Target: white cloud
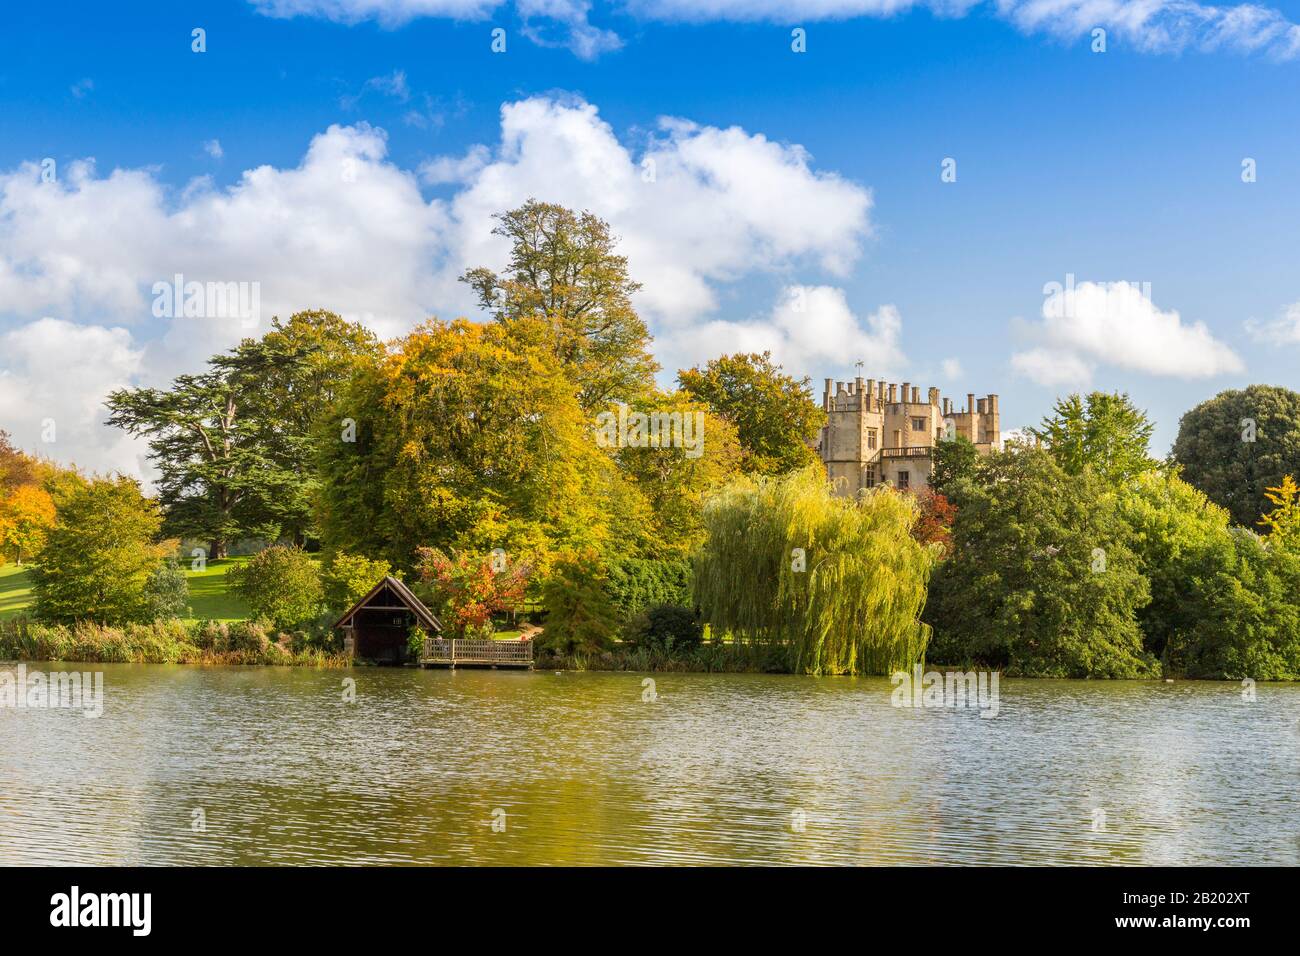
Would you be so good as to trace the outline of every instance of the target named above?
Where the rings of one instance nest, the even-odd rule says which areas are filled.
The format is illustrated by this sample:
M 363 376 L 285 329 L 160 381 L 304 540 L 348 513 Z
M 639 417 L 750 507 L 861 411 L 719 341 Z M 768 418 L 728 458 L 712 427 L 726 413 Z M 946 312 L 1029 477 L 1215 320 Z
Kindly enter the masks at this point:
M 1300 345 L 1300 301 L 1287 306 L 1283 315 L 1276 319 L 1266 322 L 1251 319 L 1246 321 L 1245 326 L 1249 334 L 1257 341 L 1275 345 Z
M 870 232 L 871 191 L 831 173 L 813 171 L 810 156 L 800 146 L 780 144 L 738 128 L 701 127 L 678 119 L 662 119 L 657 133 L 638 159 L 588 103 L 537 97 L 502 107 L 501 143 L 492 160 L 479 167 L 450 205 L 452 260 L 463 265 L 502 265 L 506 254 L 505 241 L 490 234 L 493 213 L 515 207 L 531 196 L 594 212 L 610 221 L 633 275 L 644 284 L 637 303 L 662 330 L 689 325 L 718 306 L 717 286 L 755 272 L 771 272 L 809 261 L 839 275 L 847 271 Z M 449 275 L 443 299 L 469 303 L 468 292 Z
M 92 79 L 88 78 L 83 78 L 69 88 L 71 93 L 76 99 L 82 99 L 90 92 L 94 90 L 94 83 Z
M 1025 34 L 1044 34 L 1069 40 L 1087 36 L 1101 26 L 1122 43 L 1141 52 L 1174 54 L 1186 51 L 1261 53 L 1285 60 L 1300 54 L 1300 28 L 1277 9 L 1253 3 L 1215 5 L 1186 0 L 626 0 L 602 5 L 606 12 L 626 13 L 642 21 L 677 23 L 766 22 L 783 25 L 863 18 L 888 18 L 920 8 L 939 16 L 960 16 L 979 11 L 1008 21 Z M 348 24 L 372 19 L 387 27 L 397 27 L 417 18 L 432 17 L 480 21 L 512 5 L 503 0 L 250 0 L 261 12 L 275 17 L 319 16 Z M 544 45 L 566 45 L 582 58 L 590 59 L 623 45 L 616 33 L 592 24 L 590 0 L 515 0 L 513 7 L 524 24 L 524 35 Z
M 1161 311 L 1139 287 L 1127 282 L 1105 283 L 1086 282 L 1048 294 L 1042 309 L 1043 322 L 1028 331 L 1043 344 L 1012 356 L 1013 368 L 1043 385 L 1086 384 L 1098 363 L 1154 375 L 1199 378 L 1243 371 L 1244 364 L 1228 345 L 1214 338 L 1204 323 L 1184 323 L 1177 310 Z
M 861 361 L 872 376 L 886 377 L 899 371 L 907 363 L 901 347 L 902 319 L 894 305 L 883 305 L 863 321 L 850 309 L 843 289 L 827 286 L 791 286 L 784 289 L 768 315 L 744 321 L 717 320 L 675 333 L 664 352 L 675 360 L 672 367 L 687 367 L 722 354 L 771 351 L 774 359 L 792 374 L 818 375 L 829 368 L 842 368 Z
M 219 160 L 224 157 L 224 151 L 218 139 L 212 139 L 205 142 L 203 145 L 204 150 L 211 158 Z
M 111 390 L 129 385 L 141 371 L 143 356 L 126 329 L 79 325 L 46 317 L 0 334 L 0 353 L 5 357 L 0 372 L 0 426 L 11 433 L 17 446 L 66 463 L 97 471 L 117 470 L 138 476 L 143 475 L 145 445 L 115 429 L 104 427 L 102 399 Z
M 68 164 L 58 182 L 45 183 L 35 162 L 0 172 L 0 331 L 54 315 L 88 329 L 111 328 L 140 359 L 112 378 L 159 385 L 258 330 L 235 320 L 153 319 L 151 286 L 181 273 L 186 281 L 259 283 L 262 322 L 306 308 L 326 307 L 369 325 L 386 338 L 400 334 L 429 315 L 474 314 L 476 302 L 458 276 L 471 266 L 503 267 L 509 249 L 491 233 L 493 215 L 533 196 L 590 211 L 610 221 L 634 276 L 645 285 L 636 302 L 658 336 L 661 356 L 710 357 L 696 349 L 696 324 L 714 317 L 726 288 L 737 281 L 811 266 L 843 274 L 870 233 L 871 192 L 836 175 L 816 170 L 805 150 L 736 128 L 722 129 L 666 119 L 635 154 L 585 101 L 534 98 L 502 106 L 500 142 L 408 172 L 387 160 L 385 134 L 366 125 L 334 126 L 313 138 L 298 166 L 252 168 L 226 189 L 202 177 L 175 193 L 150 169 L 98 173 L 92 159 Z M 897 348 L 887 308 L 867 321 L 875 337 L 867 342 L 836 289 L 815 289 L 803 326 L 781 312 L 745 324 L 747 333 L 820 366 L 827 358 L 844 358 L 809 336 L 812 327 L 865 358 L 881 343 Z M 79 407 L 97 407 L 108 387 L 95 376 L 51 374 Z M 112 432 L 107 438 L 71 437 L 59 456 L 103 463 Z M 25 363 L 5 352 L 0 357 L 11 402 L 34 382 Z M 420 177 L 457 187 L 447 199 L 426 200 L 420 192 Z
M 959 380 L 963 374 L 963 368 L 959 359 L 955 358 L 947 358 L 941 361 L 941 371 L 944 377 L 951 381 Z

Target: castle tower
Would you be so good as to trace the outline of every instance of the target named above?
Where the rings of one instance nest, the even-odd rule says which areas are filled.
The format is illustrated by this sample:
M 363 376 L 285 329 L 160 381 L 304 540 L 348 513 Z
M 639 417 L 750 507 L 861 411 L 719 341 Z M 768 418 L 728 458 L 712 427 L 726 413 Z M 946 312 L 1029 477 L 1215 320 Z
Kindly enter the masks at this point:
M 998 395 L 991 393 L 977 401 L 973 393 L 967 393 L 965 410 L 958 410 L 951 399 L 942 397 L 939 388 L 929 387 L 922 403 L 920 387 L 905 381 L 902 385 L 858 377 L 850 383 L 824 379 L 823 406 L 828 418 L 817 447 L 837 494 L 850 497 L 884 482 L 897 489 L 917 490 L 928 487 L 933 467 L 933 447 L 947 435 L 960 435 L 971 441 L 982 454 L 1001 449 Z

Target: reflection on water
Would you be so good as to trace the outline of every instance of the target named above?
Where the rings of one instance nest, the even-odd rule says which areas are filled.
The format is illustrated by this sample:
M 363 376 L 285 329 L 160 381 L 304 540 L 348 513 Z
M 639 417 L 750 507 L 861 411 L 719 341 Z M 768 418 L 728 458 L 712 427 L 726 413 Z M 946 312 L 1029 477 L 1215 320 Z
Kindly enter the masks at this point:
M 350 672 L 281 668 L 199 668 L 157 665 L 99 665 L 105 670 L 106 714 L 94 721 L 72 711 L 0 710 L 0 863 L 221 864 L 429 863 L 552 864 L 893 864 L 1296 864 L 1300 829 L 1300 686 L 1260 685 L 1251 704 L 1232 683 L 1002 681 L 1000 717 L 980 720 L 976 710 L 894 709 L 888 680 L 746 675 L 655 675 L 657 701 L 643 702 L 643 675 L 358 669 Z M 357 680 L 357 702 L 343 702 L 342 681 Z M 196 808 L 206 816 L 204 832 L 191 830 Z M 493 828 L 494 811 L 504 811 L 504 830 Z

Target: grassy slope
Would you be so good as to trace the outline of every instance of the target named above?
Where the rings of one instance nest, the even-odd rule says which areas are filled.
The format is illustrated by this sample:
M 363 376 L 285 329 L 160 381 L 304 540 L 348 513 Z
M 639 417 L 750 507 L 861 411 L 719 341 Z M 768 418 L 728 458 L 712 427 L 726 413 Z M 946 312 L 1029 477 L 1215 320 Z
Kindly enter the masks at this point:
M 16 616 L 29 607 L 32 601 L 31 580 L 26 568 L 13 564 L 0 565 L 0 620 Z
M 204 572 L 193 572 L 186 567 L 185 571 L 190 590 L 191 617 L 196 619 L 239 620 L 248 617 L 248 609 L 239 599 L 227 593 L 225 576 L 229 569 L 248 559 L 234 558 L 226 560 L 210 562 Z M 31 581 L 27 569 L 11 564 L 0 566 L 0 620 L 15 616 L 30 608 L 32 601 Z

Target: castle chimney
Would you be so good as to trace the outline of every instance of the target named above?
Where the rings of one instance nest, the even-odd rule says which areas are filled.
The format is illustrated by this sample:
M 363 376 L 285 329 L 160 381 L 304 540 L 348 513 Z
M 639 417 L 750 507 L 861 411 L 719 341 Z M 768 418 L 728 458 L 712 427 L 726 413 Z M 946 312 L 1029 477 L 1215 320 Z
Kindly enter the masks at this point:
M 911 387 L 909 382 L 902 383 L 901 398 L 901 402 L 905 404 L 909 402 L 910 387 Z
M 967 412 L 973 414 L 975 411 L 975 406 L 974 393 L 968 393 L 967 398 Z
M 888 400 L 889 404 L 894 404 L 896 401 L 896 395 L 897 385 L 892 383 L 888 385 Z
M 920 404 L 919 395 L 920 391 L 919 386 L 913 386 L 911 392 L 911 402 L 914 404 Z
M 876 397 L 876 384 L 874 379 L 868 379 L 866 392 L 867 398 L 867 403 L 866 410 L 871 411 Z
M 940 406 L 940 393 L 938 388 L 930 387 L 928 390 L 928 403 L 932 406 Z
M 987 410 L 986 399 L 979 399 L 977 405 L 978 403 L 978 410 L 980 415 L 983 416 L 987 414 Z
M 824 411 L 830 411 L 831 407 L 832 390 L 833 382 L 832 378 L 825 378 L 824 403 Z
M 948 398 L 943 398 L 943 415 L 946 417 L 951 414 L 951 400 Z

